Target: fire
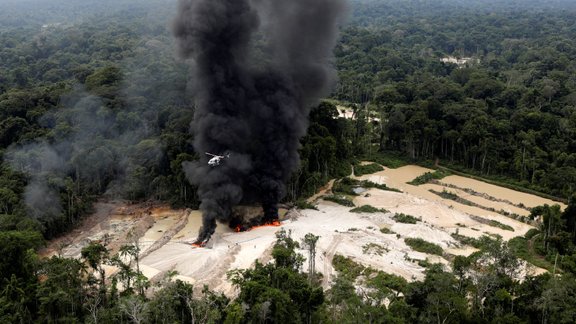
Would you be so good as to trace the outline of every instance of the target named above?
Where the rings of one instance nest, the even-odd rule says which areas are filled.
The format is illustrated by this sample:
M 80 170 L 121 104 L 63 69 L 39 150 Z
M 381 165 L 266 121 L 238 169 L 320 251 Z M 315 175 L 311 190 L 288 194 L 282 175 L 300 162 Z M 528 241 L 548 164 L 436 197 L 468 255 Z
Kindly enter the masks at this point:
M 234 230 L 236 231 L 234 232 L 238 232 L 249 231 L 258 228 L 272 226 L 277 227 L 281 226 L 281 222 L 280 221 L 276 219 L 276 220 L 269 221 L 259 225 L 255 225 L 251 227 L 247 228 L 240 226 L 242 225 L 237 225 Z
M 281 226 L 281 223 L 277 221 L 272 221 L 274 222 L 269 222 L 264 224 L 251 227 L 250 230 L 263 227 L 275 226 L 276 227 Z
M 202 248 L 205 247 L 207 242 L 194 242 L 196 243 L 192 243 L 191 245 L 198 248 Z
M 276 227 L 281 226 L 281 222 L 278 220 L 272 220 L 274 221 L 266 222 L 263 224 L 254 226 L 250 228 L 250 230 L 263 227 L 274 226 Z
M 271 222 L 265 224 L 265 226 L 277 226 L 275 227 L 281 226 L 281 222 L 279 220 L 275 220 Z

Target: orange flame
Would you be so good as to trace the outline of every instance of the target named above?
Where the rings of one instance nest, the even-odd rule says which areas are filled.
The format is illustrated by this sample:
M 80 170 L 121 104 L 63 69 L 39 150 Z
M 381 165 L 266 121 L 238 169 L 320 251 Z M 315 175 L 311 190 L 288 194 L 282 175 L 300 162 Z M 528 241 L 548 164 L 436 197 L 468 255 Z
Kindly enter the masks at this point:
M 276 220 L 269 222 L 267 222 L 261 225 L 253 226 L 250 230 L 258 228 L 272 226 L 277 227 L 281 226 L 281 225 L 280 221 Z
M 201 242 L 199 243 L 192 243 L 191 245 L 198 248 L 202 248 L 206 246 L 206 242 Z
M 243 229 L 241 225 L 237 225 L 234 230 L 236 231 L 234 232 L 250 231 L 258 228 L 272 226 L 277 227 L 281 226 L 281 222 L 278 220 L 272 220 L 274 221 L 267 222 L 260 225 L 253 226 L 244 230 Z
M 281 226 L 281 222 L 278 220 L 274 220 L 274 221 L 264 224 L 266 226 L 277 226 L 275 227 Z

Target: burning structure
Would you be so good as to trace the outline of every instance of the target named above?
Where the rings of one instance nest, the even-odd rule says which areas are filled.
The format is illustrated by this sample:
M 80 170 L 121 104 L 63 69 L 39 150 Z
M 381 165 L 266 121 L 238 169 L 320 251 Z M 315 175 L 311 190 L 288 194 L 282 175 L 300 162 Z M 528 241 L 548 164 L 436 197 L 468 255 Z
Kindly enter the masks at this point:
M 278 220 L 278 203 L 285 195 L 285 183 L 299 164 L 298 146 L 300 138 L 305 135 L 309 110 L 330 89 L 336 73 L 330 64 L 340 22 L 345 11 L 345 0 L 180 0 L 173 28 L 180 56 L 191 61 L 191 82 L 195 100 L 195 113 L 192 127 L 195 151 L 201 154 L 200 160 L 183 164 L 188 179 L 197 186 L 203 214 L 203 225 L 196 243 L 202 244 L 208 241 L 214 232 L 217 220 L 237 227 L 232 208 L 245 203 L 262 203 L 264 214 L 259 222 L 272 223 Z M 225 162 L 215 168 L 208 165 L 208 157 L 201 152 L 231 153 Z

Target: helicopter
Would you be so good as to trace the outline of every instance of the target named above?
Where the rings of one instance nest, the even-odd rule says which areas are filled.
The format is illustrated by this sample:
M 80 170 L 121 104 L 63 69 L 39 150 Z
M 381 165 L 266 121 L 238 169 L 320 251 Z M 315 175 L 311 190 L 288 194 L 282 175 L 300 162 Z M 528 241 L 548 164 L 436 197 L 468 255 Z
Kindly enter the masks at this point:
M 204 153 L 207 155 L 212 156 L 208 162 L 208 165 L 212 166 L 212 167 L 220 165 L 221 161 L 226 158 L 227 158 L 231 157 L 229 153 L 225 155 L 218 155 L 207 152 Z

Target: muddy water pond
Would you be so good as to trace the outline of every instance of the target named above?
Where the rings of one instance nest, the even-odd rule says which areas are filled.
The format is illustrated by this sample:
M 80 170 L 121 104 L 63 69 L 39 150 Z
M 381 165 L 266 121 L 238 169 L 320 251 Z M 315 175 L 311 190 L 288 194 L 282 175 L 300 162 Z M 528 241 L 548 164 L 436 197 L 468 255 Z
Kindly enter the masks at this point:
M 522 204 L 528 207 L 535 207 L 541 205 L 547 204 L 551 205 L 558 204 L 564 209 L 566 206 L 565 204 L 531 194 L 521 192 L 480 181 L 460 176 L 452 175 L 454 176 L 449 176 L 441 180 L 443 183 L 455 185 L 462 188 L 469 188 L 481 193 L 485 193 L 496 198 L 506 200 L 516 204 Z
M 440 184 L 434 184 L 430 183 L 418 186 L 411 185 L 406 183 L 427 172 L 433 172 L 434 170 L 413 165 L 410 165 L 395 169 L 386 168 L 382 171 L 360 177 L 359 179 L 385 184 L 389 187 L 399 189 L 405 193 L 433 202 L 443 205 L 456 212 L 480 217 L 489 221 L 491 220 L 511 226 L 515 231 L 510 231 L 487 225 L 475 224 L 482 232 L 486 232 L 500 235 L 507 239 L 524 234 L 531 226 L 503 215 L 502 211 L 527 216 L 530 212 L 520 206 L 533 207 L 544 204 L 557 204 L 557 202 L 531 194 L 524 193 L 493 185 L 480 181 L 460 176 L 450 176 L 440 180 Z M 416 204 L 405 205 L 393 199 L 387 203 L 374 197 L 359 199 L 358 203 L 367 204 L 373 203 L 377 208 L 387 208 L 394 212 L 414 213 L 439 226 L 446 228 L 455 226 L 455 218 L 438 211 L 432 212 L 432 204 L 427 207 Z M 430 189 L 440 193 L 444 190 L 454 193 L 459 197 L 476 204 L 476 206 L 460 201 L 460 202 L 444 198 L 430 191 Z M 470 194 L 471 190 L 477 194 Z
M 468 197 L 467 199 L 480 203 L 484 203 L 489 207 L 508 209 L 519 214 L 526 214 L 513 205 L 522 204 L 529 208 L 545 204 L 553 205 L 558 203 L 562 208 L 566 208 L 565 204 L 531 194 L 521 192 L 490 184 L 485 182 L 461 176 L 453 175 L 440 180 L 441 183 L 467 189 L 471 189 L 481 194 L 486 194 L 502 201 L 507 201 L 510 203 L 489 201 L 485 199 L 473 198 Z M 434 172 L 434 170 L 414 165 L 408 165 L 395 169 L 386 168 L 385 170 L 372 174 L 359 177 L 362 179 L 367 179 L 379 183 L 385 183 L 390 187 L 399 189 L 405 192 L 435 200 L 438 196 L 428 191 L 432 186 L 428 185 L 414 186 L 406 183 L 427 172 Z M 443 189 L 438 185 L 434 190 Z M 504 208 L 506 204 L 509 208 Z

